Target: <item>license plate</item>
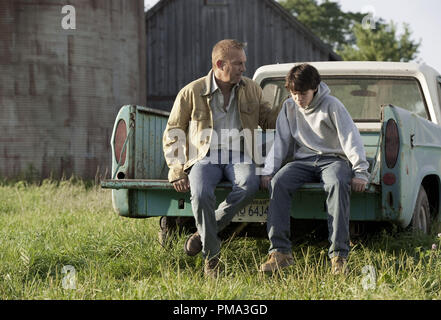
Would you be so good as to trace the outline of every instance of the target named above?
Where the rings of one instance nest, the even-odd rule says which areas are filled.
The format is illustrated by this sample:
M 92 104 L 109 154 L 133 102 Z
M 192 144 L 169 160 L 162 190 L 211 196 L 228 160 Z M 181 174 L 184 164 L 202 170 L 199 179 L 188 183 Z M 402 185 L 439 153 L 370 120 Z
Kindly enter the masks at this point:
M 236 214 L 232 221 L 235 222 L 266 222 L 267 218 L 269 204 L 269 200 L 265 199 L 254 199 L 250 204 Z

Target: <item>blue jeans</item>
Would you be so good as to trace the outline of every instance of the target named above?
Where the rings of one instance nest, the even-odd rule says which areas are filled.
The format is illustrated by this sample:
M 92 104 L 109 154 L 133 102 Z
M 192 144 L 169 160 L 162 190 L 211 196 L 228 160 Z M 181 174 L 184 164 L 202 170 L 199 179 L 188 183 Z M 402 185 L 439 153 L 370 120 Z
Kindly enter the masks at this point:
M 269 239 L 271 243 L 269 252 L 277 251 L 285 253 L 291 252 L 290 229 L 290 220 L 292 196 L 296 190 L 305 183 L 318 182 L 323 182 L 325 191 L 327 195 L 328 225 L 330 247 L 328 253 L 329 257 L 340 256 L 346 258 L 349 253 L 349 232 L 350 200 L 352 169 L 349 162 L 337 157 L 321 156 L 314 156 L 308 158 L 294 161 L 287 164 L 280 170 L 275 175 L 271 181 L 270 192 L 270 204 L 268 213 L 267 228 Z
M 222 162 L 211 161 L 208 156 L 200 161 L 193 165 L 188 176 L 189 178 L 191 193 L 191 203 L 197 229 L 201 237 L 202 245 L 202 254 L 204 258 L 210 259 L 220 253 L 221 242 L 218 236 L 218 232 L 222 231 L 231 221 L 236 213 L 242 209 L 251 202 L 255 193 L 259 190 L 260 179 L 255 173 L 255 165 L 250 163 L 236 163 L 232 161 L 230 152 L 230 159 Z M 218 183 L 226 179 L 232 183 L 232 190 L 227 196 L 225 200 L 215 209 L 216 204 L 215 189 Z

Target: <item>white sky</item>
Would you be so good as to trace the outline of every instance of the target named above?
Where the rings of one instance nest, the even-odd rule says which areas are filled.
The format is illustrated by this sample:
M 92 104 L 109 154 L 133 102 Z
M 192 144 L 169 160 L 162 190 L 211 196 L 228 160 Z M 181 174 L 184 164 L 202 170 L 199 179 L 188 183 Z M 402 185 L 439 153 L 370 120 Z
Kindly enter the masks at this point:
M 375 17 L 379 17 L 388 22 L 392 20 L 400 27 L 403 22 L 409 23 L 412 33 L 412 39 L 417 41 L 421 39 L 421 43 L 417 61 L 421 63 L 424 62 L 441 72 L 441 0 L 344 0 L 333 0 L 339 2 L 343 11 L 354 11 L 358 12 L 365 11 L 373 11 Z M 150 8 L 159 1 L 158 0 L 144 0 L 146 8 Z

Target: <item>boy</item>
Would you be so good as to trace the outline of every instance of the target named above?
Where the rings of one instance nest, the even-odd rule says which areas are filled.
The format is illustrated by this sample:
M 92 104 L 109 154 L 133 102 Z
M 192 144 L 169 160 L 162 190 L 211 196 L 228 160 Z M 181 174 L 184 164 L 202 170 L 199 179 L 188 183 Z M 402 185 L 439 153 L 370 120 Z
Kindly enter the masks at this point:
M 368 164 L 360 134 L 351 117 L 341 102 L 330 94 L 328 86 L 322 82 L 319 72 L 311 65 L 303 64 L 294 67 L 287 75 L 285 85 L 292 96 L 284 104 L 277 120 L 275 142 L 267 157 L 261 180 L 262 187 L 270 189 L 270 204 L 268 213 L 267 230 L 271 244 L 269 250 L 269 260 L 260 266 L 260 271 L 271 272 L 288 266 L 293 263 L 290 238 L 290 221 L 292 194 L 305 183 L 322 181 L 327 195 L 328 225 L 330 246 L 328 254 L 332 265 L 332 273 L 337 274 L 344 272 L 349 249 L 349 225 L 351 184 L 354 191 L 363 192 L 368 181 Z M 285 159 L 292 156 L 294 161 L 287 163 L 279 172 L 278 170 Z

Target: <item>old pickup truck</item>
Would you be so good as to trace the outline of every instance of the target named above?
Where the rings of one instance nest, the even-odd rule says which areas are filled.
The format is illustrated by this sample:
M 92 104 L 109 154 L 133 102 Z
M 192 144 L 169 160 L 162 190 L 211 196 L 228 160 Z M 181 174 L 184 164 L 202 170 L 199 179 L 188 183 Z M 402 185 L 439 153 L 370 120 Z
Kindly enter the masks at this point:
M 435 70 L 424 64 L 384 62 L 317 62 L 312 64 L 317 68 L 334 95 L 343 102 L 361 133 L 370 167 L 371 177 L 364 193 L 352 193 L 351 198 L 351 221 L 356 223 L 371 222 L 389 222 L 404 228 L 412 227 L 425 233 L 429 232 L 432 223 L 440 220 L 441 176 L 441 76 Z M 102 181 L 101 187 L 112 189 L 113 206 L 118 215 L 134 218 L 161 217 L 162 236 L 166 236 L 170 226 L 183 217 L 192 217 L 190 194 L 177 193 L 166 179 L 168 170 L 163 157 L 162 138 L 169 113 L 141 106 L 129 105 L 122 107 L 117 115 L 111 140 L 112 154 L 112 179 Z M 293 197 L 292 219 L 327 220 L 324 191 L 322 184 L 305 184 Z M 262 86 L 264 97 L 278 109 L 289 95 L 284 86 L 284 77 L 295 64 L 277 64 L 259 67 L 253 78 Z M 232 224 L 265 223 L 269 201 L 267 191 L 262 190 L 257 193 L 254 201 L 235 216 Z M 231 187 L 228 183 L 222 183 L 217 187 L 216 195 L 219 202 L 224 199 Z

